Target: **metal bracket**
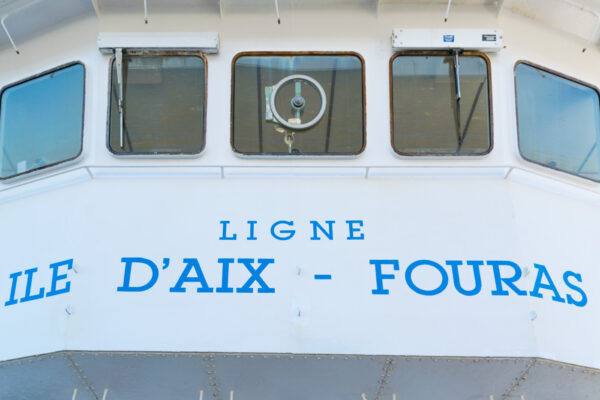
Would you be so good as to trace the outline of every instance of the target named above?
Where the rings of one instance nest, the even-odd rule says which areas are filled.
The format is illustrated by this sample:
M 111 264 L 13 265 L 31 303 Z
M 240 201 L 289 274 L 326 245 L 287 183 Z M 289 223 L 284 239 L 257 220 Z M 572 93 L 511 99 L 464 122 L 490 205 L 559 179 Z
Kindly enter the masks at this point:
M 277 23 L 280 24 L 280 16 L 278 4 L 278 0 L 274 0 L 275 10 L 277 19 Z
M 497 9 L 497 17 L 499 16 L 503 9 L 504 4 L 504 0 L 498 0 Z
M 445 14 L 444 21 L 445 22 L 447 22 L 449 15 L 451 4 L 452 0 L 448 0 L 448 2 Z
M 595 26 L 591 34 L 586 42 L 585 46 L 583 47 L 582 52 L 585 52 L 597 33 L 600 28 L 600 16 L 597 16 L 597 21 Z
M 92 5 L 96 14 L 97 18 L 100 18 L 100 10 L 99 6 L 97 2 L 99 0 L 91 0 Z
M 7 28 L 5 24 L 5 21 L 8 16 L 8 14 L 7 14 L 0 19 L 0 23 L 10 42 L 12 46 L 16 53 L 16 54 L 20 54 L 20 53 Z

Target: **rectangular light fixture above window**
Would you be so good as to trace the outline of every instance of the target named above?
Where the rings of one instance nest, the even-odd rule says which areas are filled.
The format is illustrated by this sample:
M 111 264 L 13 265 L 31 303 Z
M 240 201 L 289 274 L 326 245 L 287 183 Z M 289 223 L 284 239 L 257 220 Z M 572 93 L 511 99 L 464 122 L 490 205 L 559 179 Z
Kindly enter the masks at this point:
M 133 50 L 137 49 L 144 50 L 148 49 L 159 50 L 181 50 L 198 51 L 207 54 L 213 54 L 218 52 L 219 48 L 219 36 L 217 32 L 101 32 L 98 36 L 97 42 L 99 50 L 104 54 L 113 54 L 115 49 L 119 48 Z
M 431 50 L 458 49 L 489 52 L 499 52 L 503 47 L 503 31 L 498 29 L 394 29 L 392 35 L 392 46 L 394 50 Z

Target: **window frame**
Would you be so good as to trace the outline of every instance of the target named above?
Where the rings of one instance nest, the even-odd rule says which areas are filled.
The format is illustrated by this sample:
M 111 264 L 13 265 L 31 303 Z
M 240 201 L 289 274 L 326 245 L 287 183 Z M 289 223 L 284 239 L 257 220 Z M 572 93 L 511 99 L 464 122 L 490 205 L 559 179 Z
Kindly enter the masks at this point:
M 577 174 L 561 169 L 547 165 L 529 158 L 524 155 L 521 149 L 521 139 L 519 126 L 518 109 L 517 86 L 517 81 L 516 70 L 518 66 L 522 64 L 556 76 L 581 85 L 591 89 L 597 94 L 600 105 L 600 89 L 596 86 L 578 79 L 574 77 L 560 72 L 520 58 L 515 64 L 513 68 L 514 91 L 515 109 L 515 119 L 517 131 L 517 145 L 518 153 L 521 159 L 527 162 L 533 163 L 546 169 L 548 169 L 586 180 L 596 183 L 600 183 L 600 179 L 596 180 L 592 178 Z M 598 109 L 598 116 L 600 119 L 600 106 Z
M 208 61 L 205 54 L 200 51 L 191 49 L 187 50 L 169 49 L 135 48 L 122 48 L 123 54 L 131 54 L 145 56 L 145 55 L 158 56 L 195 56 L 201 58 L 204 63 L 204 84 L 203 119 L 203 131 L 204 139 L 201 147 L 199 151 L 195 153 L 141 153 L 129 154 L 115 153 L 110 146 L 111 105 L 113 77 L 112 75 L 113 65 L 116 61 L 116 54 L 111 56 L 108 63 L 108 86 L 106 132 L 106 146 L 110 154 L 114 157 L 118 158 L 159 159 L 164 158 L 175 159 L 198 158 L 203 154 L 206 147 L 206 141 L 207 133 L 206 128 L 208 88 Z
M 479 154 L 470 154 L 458 155 L 454 154 L 430 152 L 418 154 L 398 151 L 394 143 L 394 122 L 393 89 L 393 62 L 397 57 L 406 56 L 446 56 L 451 55 L 450 50 L 406 50 L 395 52 L 390 59 L 389 64 L 389 92 L 390 114 L 390 144 L 394 153 L 402 157 L 423 159 L 428 157 L 435 158 L 446 158 L 450 159 L 465 158 L 482 158 L 488 156 L 494 148 L 494 125 L 492 77 L 491 64 L 489 57 L 484 52 L 467 50 L 461 52 L 459 55 L 479 57 L 483 59 L 486 65 L 487 75 L 488 101 L 489 137 L 489 146 L 486 152 Z
M 244 158 L 283 159 L 330 158 L 334 159 L 347 158 L 354 158 L 359 156 L 365 151 L 367 144 L 367 138 L 366 123 L 367 115 L 365 71 L 365 61 L 362 55 L 354 51 L 243 51 L 234 55 L 231 64 L 231 86 L 230 109 L 230 146 L 233 153 L 237 156 Z M 235 67 L 236 61 L 243 56 L 353 56 L 357 57 L 361 64 L 362 90 L 362 108 L 363 112 L 362 119 L 362 146 L 358 152 L 350 154 L 337 154 L 321 153 L 299 154 L 263 154 L 245 153 L 237 151 L 234 146 L 234 129 Z
M 42 173 L 45 170 L 54 170 L 63 166 L 67 166 L 79 161 L 83 153 L 85 124 L 85 109 L 87 73 L 85 65 L 82 61 L 77 60 L 61 64 L 52 68 L 9 84 L 4 86 L 0 90 L 0 108 L 1 106 L 1 100 L 5 91 L 9 89 L 50 74 L 79 64 L 83 70 L 82 110 L 81 119 L 82 117 L 80 147 L 78 153 L 74 156 L 61 161 L 56 162 L 42 166 L 7 177 L 0 177 L 0 183 L 9 183 L 13 181 Z

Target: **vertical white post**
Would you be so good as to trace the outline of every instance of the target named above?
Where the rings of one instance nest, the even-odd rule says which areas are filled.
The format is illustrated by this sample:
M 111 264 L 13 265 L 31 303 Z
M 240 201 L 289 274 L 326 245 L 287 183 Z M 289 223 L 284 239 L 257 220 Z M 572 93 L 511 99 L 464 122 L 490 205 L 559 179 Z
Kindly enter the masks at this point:
M 145 24 L 148 24 L 148 20 L 147 5 L 147 0 L 144 0 L 144 18 Z

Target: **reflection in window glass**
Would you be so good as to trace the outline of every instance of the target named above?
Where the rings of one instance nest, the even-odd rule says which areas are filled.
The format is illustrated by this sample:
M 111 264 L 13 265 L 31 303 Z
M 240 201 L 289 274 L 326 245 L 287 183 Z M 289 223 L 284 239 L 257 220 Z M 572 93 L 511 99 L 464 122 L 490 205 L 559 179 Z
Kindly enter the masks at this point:
M 205 62 L 202 57 L 194 55 L 169 55 L 124 53 L 122 60 L 122 115 L 123 119 L 122 130 L 118 103 L 120 90 L 119 86 L 116 59 L 112 64 L 109 140 L 109 149 L 117 155 L 197 154 L 204 148 L 205 90 Z
M 394 150 L 403 155 L 480 155 L 488 153 L 491 148 L 490 111 L 487 61 L 481 56 L 460 55 L 457 60 L 459 68 L 455 69 L 455 57 L 451 55 L 408 55 L 400 54 L 392 60 L 392 110 L 393 132 L 392 138 Z M 458 69 L 458 80 L 455 73 Z
M 83 112 L 84 96 L 84 67 L 79 63 L 48 73 L 4 89 L 1 96 L 0 109 L 0 178 L 5 179 L 77 158 L 82 149 Z
M 515 69 L 516 82 L 519 148 L 524 158 L 542 165 L 598 181 L 600 181 L 600 154 L 598 150 L 598 141 L 600 136 L 599 109 L 599 96 L 595 89 L 520 62 Z
M 234 69 L 232 145 L 236 152 L 249 155 L 348 155 L 360 153 L 364 146 L 364 115 L 363 70 L 362 60 L 358 56 L 349 54 L 338 55 L 328 54 L 324 55 L 242 55 L 235 60 Z

